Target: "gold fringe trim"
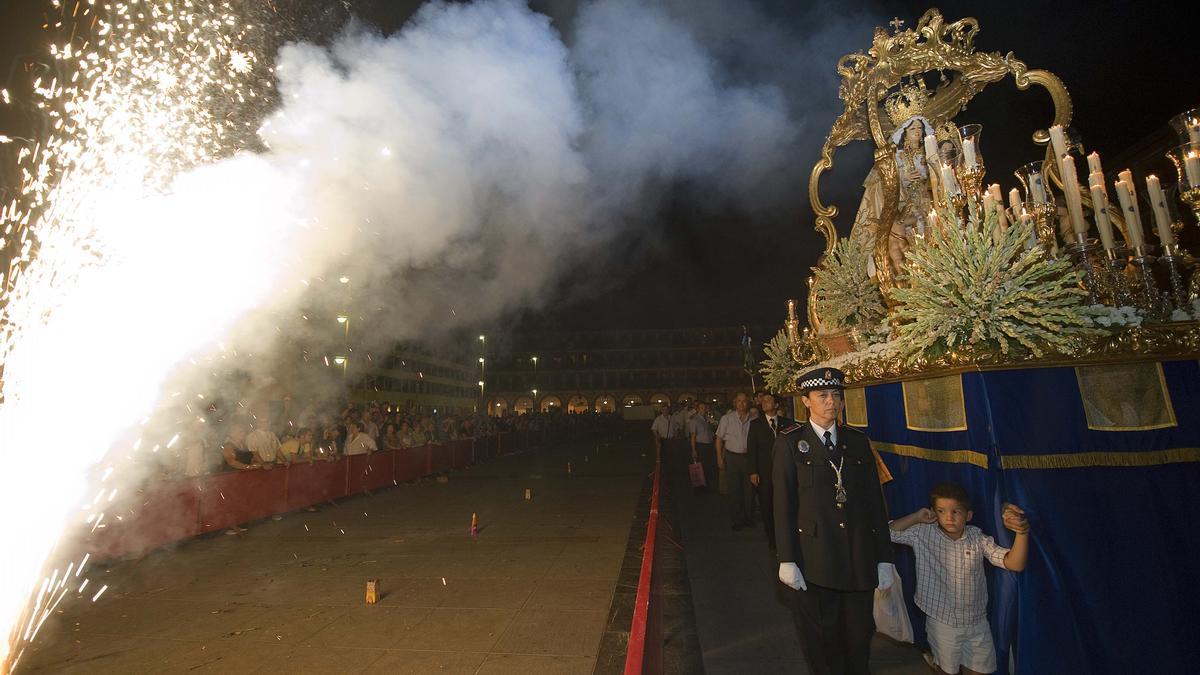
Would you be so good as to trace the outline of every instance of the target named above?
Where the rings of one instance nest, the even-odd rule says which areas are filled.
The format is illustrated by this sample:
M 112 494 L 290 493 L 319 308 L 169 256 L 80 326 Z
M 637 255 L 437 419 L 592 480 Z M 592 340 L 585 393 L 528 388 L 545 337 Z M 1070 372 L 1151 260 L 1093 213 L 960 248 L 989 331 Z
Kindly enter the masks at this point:
M 1000 458 L 1002 469 L 1058 469 L 1100 467 L 1139 467 L 1192 462 L 1200 462 L 1200 448 L 1174 448 L 1159 451 L 1137 452 L 1096 452 L 1036 455 L 1006 455 Z
M 968 450 L 936 450 L 912 446 L 873 441 L 873 446 L 880 451 L 902 456 L 911 457 L 931 461 L 961 464 L 971 464 L 984 469 L 988 468 L 989 464 L 987 454 Z

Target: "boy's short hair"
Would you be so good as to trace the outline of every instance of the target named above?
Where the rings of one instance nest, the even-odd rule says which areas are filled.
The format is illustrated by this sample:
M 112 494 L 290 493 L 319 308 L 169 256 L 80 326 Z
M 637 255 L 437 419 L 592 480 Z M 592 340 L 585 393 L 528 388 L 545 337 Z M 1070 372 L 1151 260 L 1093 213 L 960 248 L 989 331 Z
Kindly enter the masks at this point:
M 960 484 L 952 482 L 944 482 L 935 486 L 931 491 L 929 497 L 931 507 L 935 506 L 938 499 L 952 499 L 958 502 L 968 511 L 972 510 L 971 502 L 968 494 L 965 489 Z

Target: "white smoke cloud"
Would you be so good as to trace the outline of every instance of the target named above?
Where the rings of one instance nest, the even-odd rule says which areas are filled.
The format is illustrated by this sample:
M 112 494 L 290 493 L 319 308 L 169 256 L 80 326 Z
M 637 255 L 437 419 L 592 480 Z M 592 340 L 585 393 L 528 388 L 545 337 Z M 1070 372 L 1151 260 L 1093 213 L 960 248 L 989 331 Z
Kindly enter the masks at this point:
M 585 6 L 576 18 L 570 49 L 547 17 L 511 0 L 489 0 L 470 4 L 429 3 L 397 34 L 386 38 L 354 25 L 327 48 L 297 43 L 281 50 L 277 69 L 282 105 L 262 128 L 272 162 L 282 171 L 300 173 L 307 187 L 306 207 L 326 234 L 307 268 L 327 274 L 348 273 L 370 311 L 376 336 L 410 338 L 467 323 L 482 323 L 519 308 L 538 309 L 568 272 L 585 287 L 588 273 L 607 262 L 609 244 L 632 228 L 651 221 L 662 195 L 679 182 L 697 187 L 714 202 L 754 205 L 765 198 L 758 186 L 778 172 L 797 133 L 780 90 L 770 85 L 730 82 L 687 29 L 664 10 L 631 0 L 603 0 Z

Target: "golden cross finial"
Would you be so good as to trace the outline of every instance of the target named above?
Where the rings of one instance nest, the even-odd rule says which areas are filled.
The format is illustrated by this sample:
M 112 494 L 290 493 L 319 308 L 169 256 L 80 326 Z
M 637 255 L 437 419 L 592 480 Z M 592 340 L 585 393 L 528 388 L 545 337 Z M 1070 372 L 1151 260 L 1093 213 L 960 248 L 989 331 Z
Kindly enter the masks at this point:
M 905 23 L 906 22 L 898 17 L 894 17 L 892 21 L 888 23 L 894 30 L 893 34 L 898 34 Z

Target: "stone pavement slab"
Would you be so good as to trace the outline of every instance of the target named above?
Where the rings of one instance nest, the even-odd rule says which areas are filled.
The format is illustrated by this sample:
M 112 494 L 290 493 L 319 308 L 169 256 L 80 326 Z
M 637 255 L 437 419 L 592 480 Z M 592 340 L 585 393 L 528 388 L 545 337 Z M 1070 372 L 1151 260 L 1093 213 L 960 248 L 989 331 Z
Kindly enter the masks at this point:
M 591 442 L 506 457 L 451 474 L 447 482 L 431 480 L 389 488 L 324 505 L 315 513 L 301 511 L 251 524 L 243 535 L 211 534 L 136 559 L 95 564 L 89 571 L 92 587 L 108 584 L 106 595 L 93 604 L 88 596 L 63 603 L 22 659 L 17 672 L 148 673 L 193 672 L 252 673 L 434 672 L 479 673 L 581 673 L 593 671 L 643 483 L 653 464 L 642 450 Z M 364 604 L 365 581 L 378 578 L 381 596 L 374 606 Z M 472 512 L 479 516 L 479 538 L 468 535 Z M 525 488 L 533 489 L 533 501 L 524 500 Z

